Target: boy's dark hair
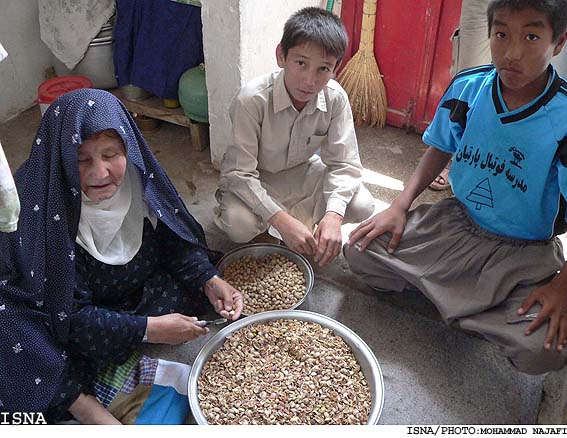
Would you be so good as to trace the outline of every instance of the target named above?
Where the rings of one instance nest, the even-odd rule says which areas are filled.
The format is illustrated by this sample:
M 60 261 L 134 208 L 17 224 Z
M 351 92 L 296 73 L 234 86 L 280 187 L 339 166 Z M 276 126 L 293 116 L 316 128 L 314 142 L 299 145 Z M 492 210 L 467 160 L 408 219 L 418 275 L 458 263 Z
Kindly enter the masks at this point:
M 332 13 L 323 9 L 316 7 L 306 7 L 296 12 L 286 21 L 282 38 L 280 42 L 284 56 L 287 57 L 289 49 L 307 43 L 312 43 L 317 45 L 322 48 L 325 54 L 336 57 L 338 65 L 343 57 L 347 48 L 348 40 L 346 31 L 340 19 Z
M 552 27 L 553 35 L 553 41 L 556 42 L 564 34 L 567 29 L 567 0 L 492 0 L 487 7 L 487 15 L 489 35 L 490 36 L 494 12 L 501 9 L 509 9 L 513 11 L 519 11 L 530 8 L 545 14 L 547 16 Z

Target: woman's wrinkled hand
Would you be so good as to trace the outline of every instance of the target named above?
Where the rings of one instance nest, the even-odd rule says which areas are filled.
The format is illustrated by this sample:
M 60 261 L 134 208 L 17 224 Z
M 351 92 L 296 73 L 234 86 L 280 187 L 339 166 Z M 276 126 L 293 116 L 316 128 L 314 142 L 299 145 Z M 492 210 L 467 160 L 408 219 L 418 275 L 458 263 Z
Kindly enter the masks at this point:
M 392 236 L 388 245 L 387 251 L 392 254 L 400 242 L 407 220 L 407 211 L 392 204 L 392 206 L 368 220 L 362 223 L 350 233 L 349 237 L 348 246 L 353 245 L 360 240 L 360 251 L 364 251 L 373 240 L 386 232 L 390 232 Z
M 166 344 L 175 345 L 184 343 L 195 339 L 208 333 L 209 329 L 205 327 L 201 327 L 195 324 L 198 318 L 186 316 L 178 313 L 174 313 L 153 317 L 147 317 L 147 342 L 152 343 Z
M 236 289 L 220 277 L 215 276 L 207 281 L 204 286 L 204 292 L 215 309 L 222 317 L 231 320 L 237 320 L 241 315 L 243 308 L 243 298 L 241 292 Z
M 550 321 L 544 343 L 544 348 L 550 350 L 555 341 L 557 351 L 562 351 L 567 344 L 567 294 L 563 286 L 562 288 L 559 282 L 553 280 L 543 286 L 536 289 L 522 302 L 521 306 L 517 311 L 519 315 L 525 314 L 534 304 L 539 303 L 542 307 L 538 313 L 537 317 L 526 329 L 525 334 L 530 335 L 548 320 Z

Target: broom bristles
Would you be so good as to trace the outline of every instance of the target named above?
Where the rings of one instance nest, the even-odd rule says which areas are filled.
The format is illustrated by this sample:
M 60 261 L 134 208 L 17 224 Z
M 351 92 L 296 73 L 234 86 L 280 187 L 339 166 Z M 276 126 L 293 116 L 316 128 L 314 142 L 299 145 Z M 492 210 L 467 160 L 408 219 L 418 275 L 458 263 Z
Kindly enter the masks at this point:
M 371 126 L 383 127 L 385 125 L 387 113 L 387 105 L 386 92 L 382 77 L 375 59 L 373 51 L 359 50 L 349 61 L 338 77 L 339 81 L 349 97 L 355 123 L 358 126 L 365 124 Z

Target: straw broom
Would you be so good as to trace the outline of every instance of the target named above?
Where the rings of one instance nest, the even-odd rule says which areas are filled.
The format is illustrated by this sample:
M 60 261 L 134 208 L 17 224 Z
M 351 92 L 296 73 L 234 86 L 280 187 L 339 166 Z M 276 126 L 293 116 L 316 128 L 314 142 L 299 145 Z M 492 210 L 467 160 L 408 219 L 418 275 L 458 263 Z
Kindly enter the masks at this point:
M 338 76 L 338 80 L 348 94 L 356 126 L 365 124 L 371 126 L 383 127 L 386 121 L 387 109 L 386 90 L 374 54 L 374 35 L 376 18 L 377 0 L 364 0 L 360 43 L 359 50 L 350 60 Z

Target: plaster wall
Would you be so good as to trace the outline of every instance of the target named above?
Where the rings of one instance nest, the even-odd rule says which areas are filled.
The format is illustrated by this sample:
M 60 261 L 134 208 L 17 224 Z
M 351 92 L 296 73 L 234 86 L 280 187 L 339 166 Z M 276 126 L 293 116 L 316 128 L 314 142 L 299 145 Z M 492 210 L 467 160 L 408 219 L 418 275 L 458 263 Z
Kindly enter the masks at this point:
M 288 0 L 284 2 L 270 2 L 270 7 L 266 7 L 265 0 L 248 0 L 241 2 L 241 38 L 242 84 L 256 77 L 278 69 L 275 53 L 276 47 L 281 38 L 285 22 L 295 11 L 308 6 L 324 6 L 320 0 Z
M 213 165 L 218 169 L 223 155 L 231 139 L 231 126 L 228 110 L 231 101 L 243 84 L 257 76 L 268 73 L 277 68 L 275 56 L 275 48 L 281 37 L 285 21 L 294 12 L 302 7 L 311 6 L 325 7 L 326 0 L 286 0 L 285 2 L 260 0 L 202 0 L 203 38 L 209 106 L 210 140 L 211 158 Z M 335 14 L 340 4 L 336 1 Z
M 8 58 L 0 63 L 0 123 L 7 120 L 33 105 L 37 95 L 37 88 L 44 80 L 45 69 L 52 65 L 51 53 L 41 40 L 39 32 L 39 18 L 37 1 L 3 0 L 0 15 L 0 41 L 9 54 Z

